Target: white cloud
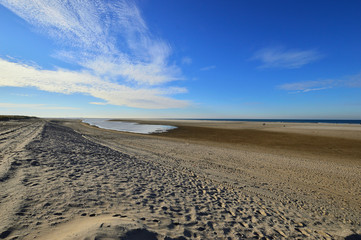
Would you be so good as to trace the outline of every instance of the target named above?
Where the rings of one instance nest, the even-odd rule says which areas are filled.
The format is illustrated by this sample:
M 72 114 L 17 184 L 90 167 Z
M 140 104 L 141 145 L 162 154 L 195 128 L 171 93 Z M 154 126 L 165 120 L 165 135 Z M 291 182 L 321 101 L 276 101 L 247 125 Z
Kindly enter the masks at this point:
M 217 67 L 213 65 L 209 66 L 207 66 L 200 69 L 202 71 L 207 71 L 213 69 L 215 69 Z
M 189 57 L 183 57 L 181 63 L 182 61 L 182 64 L 186 65 L 190 65 L 192 63 L 192 59 Z
M 109 38 L 115 33 L 119 33 L 123 35 L 125 41 L 129 41 L 129 45 L 134 48 L 138 45 L 144 45 L 147 41 L 147 27 L 134 3 L 123 0 L 110 2 L 101 0 L 83 1 L 41 0 L 34 0 L 30 1 L 26 0 L 5 0 L 1 2 L 3 5 L 28 22 L 39 28 L 46 34 L 50 34 L 54 38 L 71 45 L 75 47 L 80 47 L 95 52 L 99 52 L 112 53 L 116 48 L 116 40 Z M 132 41 L 139 39 L 143 42 L 137 41 Z
M 38 109 L 55 110 L 77 110 L 80 108 L 68 107 L 51 106 L 44 104 L 26 104 L 8 103 L 0 103 L 0 108 L 23 108 Z
M 60 69 L 54 71 L 44 70 L 33 65 L 2 61 L 0 64 L 12 66 L 6 72 L 9 76 L 2 74 L 2 86 L 33 86 L 45 91 L 68 93 L 84 93 L 106 100 L 108 104 L 123 105 L 143 108 L 162 108 L 186 106 L 186 102 L 162 96 L 164 89 L 161 91 L 157 90 L 161 85 L 177 80 L 182 80 L 180 68 L 167 62 L 171 51 L 169 44 L 153 36 L 149 31 L 147 26 L 134 2 L 130 0 L 107 1 L 99 0 L 78 1 L 74 0 L 65 1 L 59 0 L 5 0 L 0 3 L 31 24 L 39 31 L 53 38 L 61 47 L 54 54 L 57 58 L 84 67 L 81 71 L 75 71 Z M 15 72 L 10 72 L 11 69 L 30 74 L 28 77 Z M 167 92 L 175 92 L 172 87 Z
M 102 56 L 87 60 L 81 63 L 85 68 L 93 70 L 97 74 L 113 78 L 116 78 L 120 76 L 129 83 L 135 83 L 139 85 L 158 85 L 166 83 L 172 81 L 182 79 L 178 76 L 180 71 L 177 67 L 173 66 L 165 68 L 162 64 L 151 63 L 147 64 L 143 63 L 133 63 L 112 57 L 106 57 Z
M 77 93 L 81 93 L 105 100 L 107 104 L 118 105 L 122 105 L 140 108 L 152 108 L 156 109 L 185 107 L 189 102 L 173 99 L 162 95 L 184 92 L 184 89 L 180 88 L 151 89 L 147 88 L 133 88 L 106 80 L 100 77 L 93 75 L 87 71 L 71 71 L 63 69 L 51 70 L 44 70 L 23 64 L 10 62 L 0 58 L 0 87 L 4 86 L 17 87 L 35 87 L 41 90 L 52 92 L 67 94 Z
M 289 50 L 282 48 L 267 48 L 259 50 L 255 53 L 251 60 L 257 60 L 263 63 L 258 68 L 279 68 L 294 69 L 299 68 L 307 64 L 315 61 L 321 58 L 321 54 L 316 51 L 312 50 L 293 50 L 289 49 Z
M 332 88 L 335 84 L 335 81 L 333 80 L 321 80 L 317 81 L 307 81 L 292 83 L 282 84 L 284 85 L 279 86 L 280 89 L 289 91 L 304 92 L 314 91 L 328 89 L 328 88 Z
M 32 97 L 37 95 L 34 94 L 26 94 L 12 93 L 11 95 L 23 97 Z
M 346 87 L 355 88 L 361 88 L 361 73 L 358 74 L 346 77 L 346 80 L 344 80 L 344 84 Z
M 361 88 L 361 74 L 357 74 L 355 75 L 349 76 L 339 79 L 318 80 L 316 81 L 304 81 L 300 82 L 288 83 L 278 86 L 278 88 L 283 90 L 290 91 L 294 91 L 294 93 L 306 92 L 322 90 L 333 88 L 342 88 L 340 87 L 349 88 Z
M 107 103 L 105 102 L 89 102 L 89 104 L 98 105 L 107 105 Z

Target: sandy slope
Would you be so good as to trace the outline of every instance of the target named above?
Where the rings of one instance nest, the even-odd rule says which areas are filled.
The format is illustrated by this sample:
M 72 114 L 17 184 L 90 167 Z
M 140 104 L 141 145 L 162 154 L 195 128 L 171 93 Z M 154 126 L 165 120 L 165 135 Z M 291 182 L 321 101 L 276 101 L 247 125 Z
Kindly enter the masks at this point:
M 353 161 L 345 163 L 321 161 L 313 156 L 308 158 L 288 152 L 278 154 L 249 146 L 233 148 L 220 145 L 174 138 L 120 133 L 89 127 L 74 121 L 53 121 L 36 120 L 0 123 L 1 172 L 0 189 L 0 239 L 177 239 L 279 239 L 283 238 L 314 239 L 342 238 L 354 234 L 361 234 L 360 166 Z

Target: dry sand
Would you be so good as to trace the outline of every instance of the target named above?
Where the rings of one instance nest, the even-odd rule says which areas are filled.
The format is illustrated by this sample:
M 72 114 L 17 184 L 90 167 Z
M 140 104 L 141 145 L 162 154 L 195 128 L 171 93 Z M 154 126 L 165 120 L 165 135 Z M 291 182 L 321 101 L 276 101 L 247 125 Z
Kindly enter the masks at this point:
M 91 127 L 78 121 L 36 119 L 0 122 L 0 239 L 345 239 L 360 239 L 361 228 L 361 126 L 355 125 L 262 123 L 246 123 L 179 121 L 156 122 L 176 125 L 180 128 L 164 134 L 148 135 L 125 133 Z

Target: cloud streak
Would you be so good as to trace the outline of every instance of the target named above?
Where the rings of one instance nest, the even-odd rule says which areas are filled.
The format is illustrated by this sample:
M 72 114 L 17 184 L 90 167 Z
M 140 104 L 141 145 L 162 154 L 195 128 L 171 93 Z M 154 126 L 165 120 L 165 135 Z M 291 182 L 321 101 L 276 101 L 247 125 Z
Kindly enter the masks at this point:
M 0 108 L 25 108 L 38 109 L 55 110 L 77 110 L 80 108 L 68 107 L 51 106 L 44 104 L 26 104 L 8 103 L 0 103 Z
M 251 59 L 252 60 L 260 61 L 262 63 L 259 67 L 260 69 L 273 68 L 294 69 L 299 68 L 305 65 L 320 59 L 322 55 L 316 51 L 312 50 L 293 50 L 289 49 L 289 50 L 282 48 L 265 48 L 257 51 Z
M 320 80 L 318 81 L 307 81 L 292 83 L 282 84 L 284 85 L 279 86 L 279 90 L 280 89 L 288 91 L 303 92 L 307 92 L 321 90 L 327 89 L 331 88 L 335 86 L 335 81 L 333 80 Z
M 207 66 L 200 69 L 200 71 L 208 71 L 216 68 L 216 66 L 212 65 L 211 66 Z
M 60 47 L 53 55 L 60 59 L 81 66 L 83 70 L 75 71 L 60 69 L 53 71 L 45 70 L 28 65 L 1 60 L 2 66 L 9 65 L 14 70 L 30 74 L 27 78 L 16 73 L 7 72 L 10 76 L 6 82 L 1 82 L 2 86 L 33 86 L 45 91 L 68 93 L 84 93 L 105 100 L 110 104 L 144 108 L 156 108 L 183 107 L 187 105 L 187 101 L 181 101 L 162 96 L 165 92 L 158 89 L 163 85 L 178 80 L 182 80 L 181 71 L 178 66 L 167 63 L 172 49 L 167 43 L 152 35 L 134 2 L 129 0 L 110 1 L 102 0 L 81 1 L 73 0 L 68 1 L 56 0 L 19 0 L 15 1 L 5 0 L 0 3 L 35 27 L 36 30 L 49 36 L 57 42 Z M 109 92 L 108 97 L 101 93 L 105 90 Z M 167 92 L 174 92 L 173 88 Z
M 192 59 L 189 57 L 183 57 L 181 61 L 182 64 L 186 65 L 190 65 L 192 63 Z
M 326 80 L 308 81 L 296 82 L 292 83 L 288 83 L 278 86 L 278 88 L 282 90 L 291 91 L 294 93 L 299 93 L 306 92 L 323 90 L 333 88 L 361 88 L 361 73 L 354 75 L 345 77 L 341 79 L 330 79 Z

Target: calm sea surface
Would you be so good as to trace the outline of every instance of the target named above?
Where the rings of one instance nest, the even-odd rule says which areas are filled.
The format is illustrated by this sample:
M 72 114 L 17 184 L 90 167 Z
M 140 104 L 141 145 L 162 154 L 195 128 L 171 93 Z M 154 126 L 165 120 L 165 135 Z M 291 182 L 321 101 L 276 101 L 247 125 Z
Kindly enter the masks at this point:
M 173 126 L 163 125 L 138 124 L 138 123 L 133 122 L 115 121 L 109 121 L 110 119 L 88 118 L 86 119 L 82 119 L 82 121 L 91 125 L 96 126 L 100 128 L 115 130 L 120 131 L 136 133 L 147 134 L 165 132 L 172 129 L 173 129 L 177 128 Z

